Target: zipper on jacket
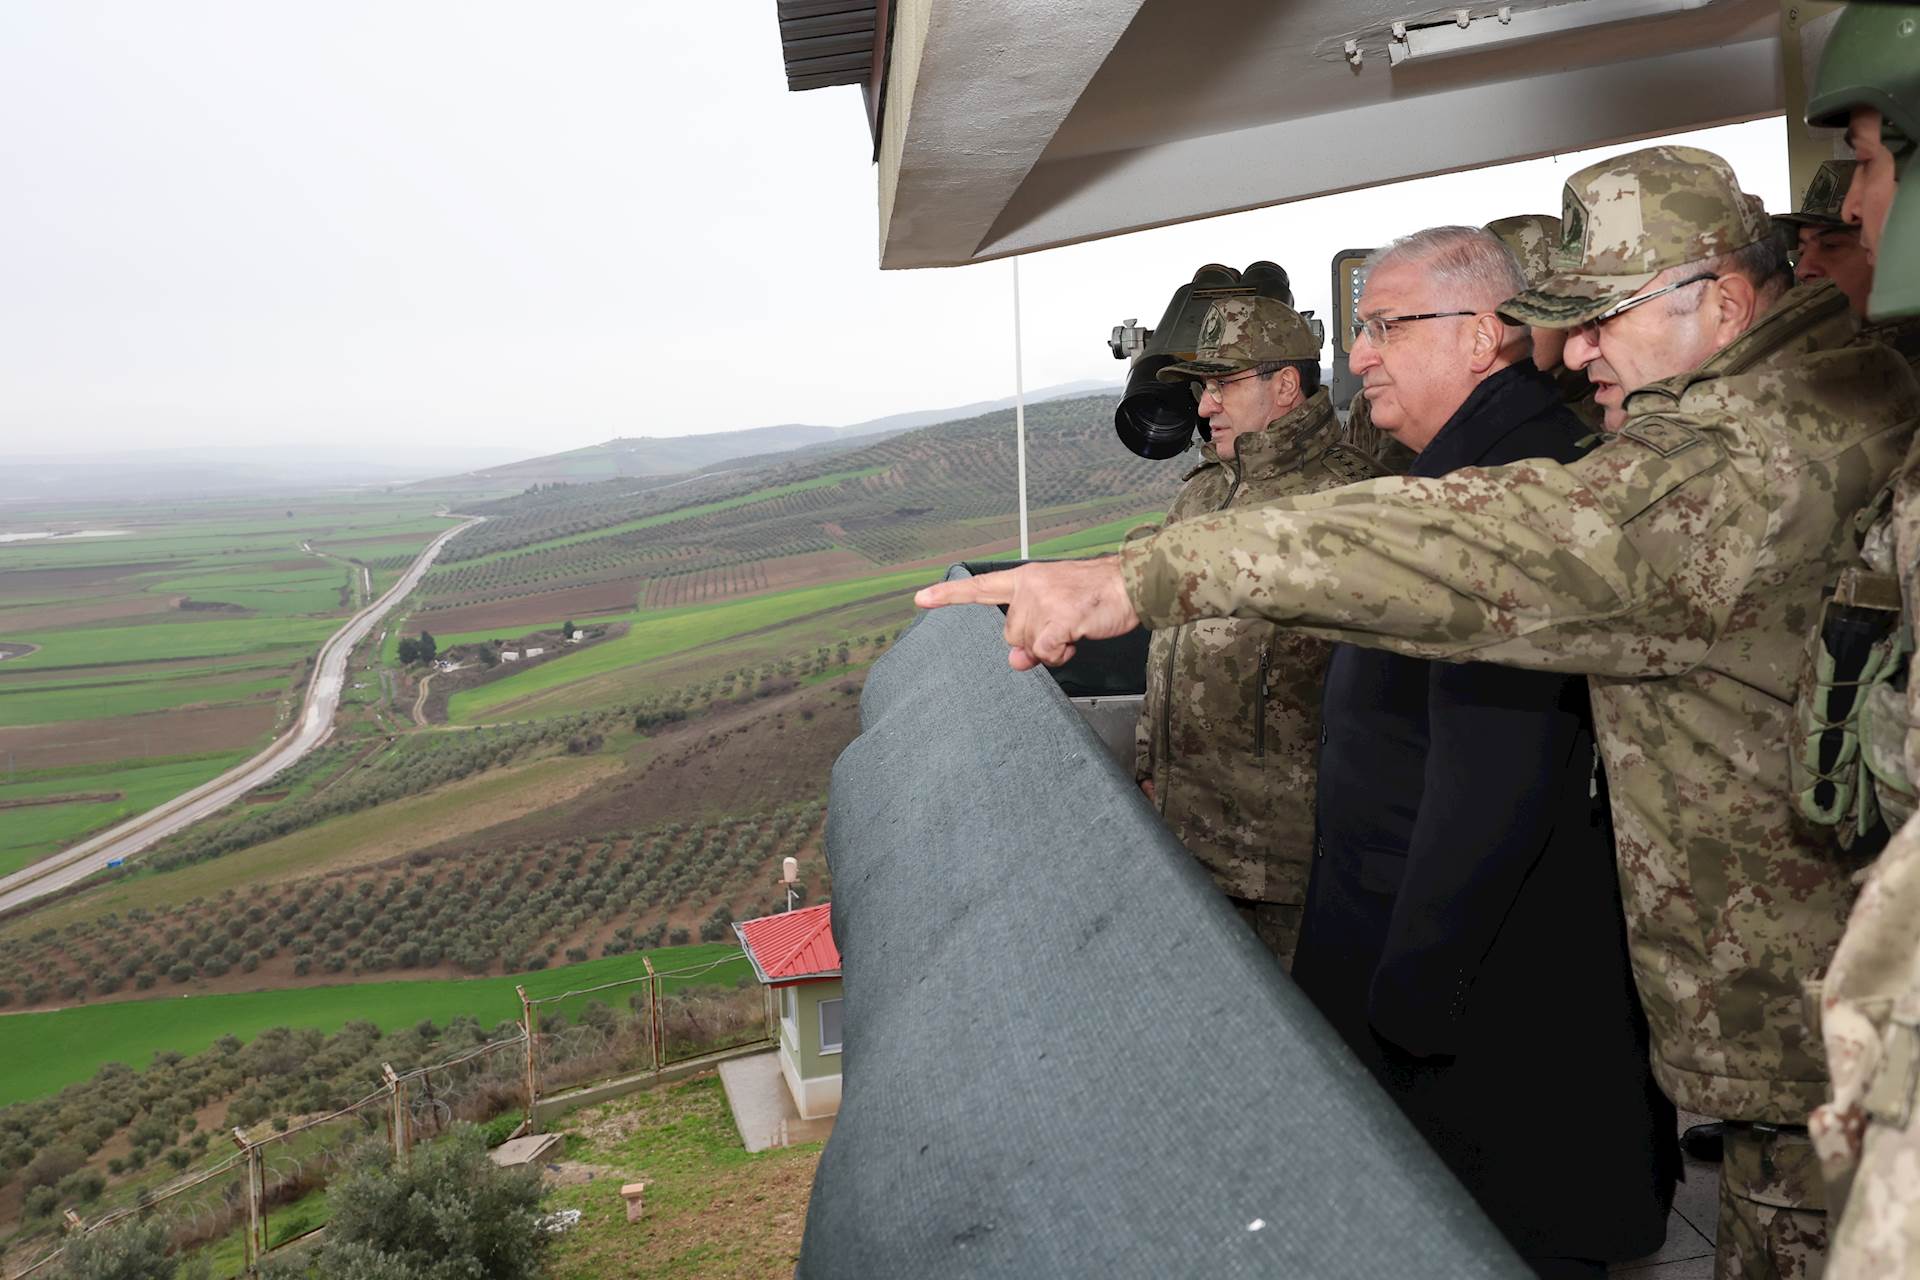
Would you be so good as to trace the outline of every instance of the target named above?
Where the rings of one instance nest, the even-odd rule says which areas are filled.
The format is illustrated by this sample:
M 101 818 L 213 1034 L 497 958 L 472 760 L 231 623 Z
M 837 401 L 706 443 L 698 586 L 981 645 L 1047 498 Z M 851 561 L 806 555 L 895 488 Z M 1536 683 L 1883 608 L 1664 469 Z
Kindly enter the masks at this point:
M 1266 733 L 1265 719 L 1270 691 L 1270 678 L 1271 656 L 1270 644 L 1263 644 L 1259 653 L 1259 678 L 1254 711 L 1254 759 L 1263 760 L 1265 755 Z

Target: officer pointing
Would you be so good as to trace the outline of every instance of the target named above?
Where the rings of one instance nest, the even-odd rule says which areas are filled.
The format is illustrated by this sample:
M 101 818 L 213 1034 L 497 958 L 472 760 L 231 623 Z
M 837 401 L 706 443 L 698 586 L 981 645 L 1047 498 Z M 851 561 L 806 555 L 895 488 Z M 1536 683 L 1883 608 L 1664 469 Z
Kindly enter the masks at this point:
M 1853 898 L 1849 866 L 1793 810 L 1786 761 L 1796 675 L 1808 625 L 1838 573 L 1858 560 L 1851 523 L 1902 460 L 1920 410 L 1920 396 L 1901 360 L 1882 345 L 1857 344 L 1845 297 L 1829 283 L 1795 286 L 1760 203 L 1740 192 L 1723 160 L 1693 148 L 1653 147 L 1585 169 L 1567 183 L 1558 274 L 1501 309 L 1515 320 L 1570 329 L 1569 361 L 1590 369 L 1613 432 L 1592 454 L 1565 464 L 1540 459 L 1435 478 L 1389 478 L 1172 526 L 1105 559 L 1025 568 L 928 587 L 915 598 L 922 605 L 1002 603 L 1014 667 L 1064 662 L 1081 640 L 1212 617 L 1263 618 L 1337 640 L 1416 656 L 1588 674 L 1611 795 L 1634 974 L 1653 1034 L 1655 1077 L 1679 1106 L 1742 1126 L 1729 1140 L 1718 1240 L 1722 1274 L 1807 1274 L 1825 1247 L 1817 1171 L 1801 1123 L 1826 1094 L 1824 1055 L 1802 1016 L 1801 983 L 1825 967 Z M 1749 1167 L 1786 1185 L 1745 1180 Z

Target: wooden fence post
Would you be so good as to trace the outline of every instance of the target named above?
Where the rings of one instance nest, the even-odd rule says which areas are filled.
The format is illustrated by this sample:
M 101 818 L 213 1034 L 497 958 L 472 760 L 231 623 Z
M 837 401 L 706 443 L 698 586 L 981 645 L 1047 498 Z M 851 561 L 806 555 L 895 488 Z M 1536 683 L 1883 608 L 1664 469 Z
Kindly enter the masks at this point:
M 403 1082 L 389 1063 L 382 1063 L 382 1069 L 390 1095 L 390 1108 L 394 1150 L 398 1167 L 410 1168 L 410 1138 Z
M 245 1158 L 244 1172 L 247 1194 L 248 1224 L 243 1251 L 245 1275 L 254 1274 L 265 1251 L 265 1228 L 263 1212 L 264 1186 L 262 1163 L 258 1148 L 247 1139 L 243 1130 L 235 1126 L 231 1135 Z
M 653 1070 L 657 1075 L 663 1068 L 663 1046 L 661 1041 L 662 1025 L 659 996 L 659 979 L 649 957 L 642 956 L 643 962 L 648 978 L 647 989 L 648 993 L 650 1036 L 652 1043 Z
M 526 1119 L 520 1130 L 526 1134 L 536 1134 L 540 1131 L 537 1113 L 538 1093 L 538 1073 L 536 1051 L 536 1028 L 532 1004 L 523 986 L 515 986 L 522 1004 L 524 1033 L 526 1044 L 526 1076 L 527 1102 Z

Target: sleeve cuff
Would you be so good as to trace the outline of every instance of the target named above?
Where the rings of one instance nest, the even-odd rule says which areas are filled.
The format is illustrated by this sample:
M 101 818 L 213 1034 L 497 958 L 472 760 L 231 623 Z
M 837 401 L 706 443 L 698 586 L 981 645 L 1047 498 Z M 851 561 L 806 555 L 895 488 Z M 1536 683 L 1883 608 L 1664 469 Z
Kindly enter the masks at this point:
M 1131 538 L 1122 545 L 1118 553 L 1123 586 L 1134 612 L 1149 629 L 1162 629 L 1186 621 L 1172 614 L 1176 601 L 1163 557 L 1155 556 L 1155 549 L 1165 535 L 1165 531 L 1154 536 Z

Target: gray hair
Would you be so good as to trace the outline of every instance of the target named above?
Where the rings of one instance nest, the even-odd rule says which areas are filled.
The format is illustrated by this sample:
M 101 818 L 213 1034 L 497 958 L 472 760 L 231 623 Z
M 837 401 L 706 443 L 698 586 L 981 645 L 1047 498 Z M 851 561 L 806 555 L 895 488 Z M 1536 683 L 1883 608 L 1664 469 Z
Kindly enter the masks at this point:
M 1393 240 L 1367 257 L 1362 268 L 1369 274 L 1380 267 L 1405 261 L 1422 266 L 1444 291 L 1435 306 L 1490 311 L 1529 288 L 1523 269 L 1512 251 L 1497 237 L 1479 227 L 1452 225 L 1426 229 Z

